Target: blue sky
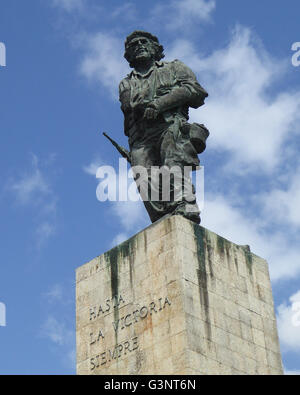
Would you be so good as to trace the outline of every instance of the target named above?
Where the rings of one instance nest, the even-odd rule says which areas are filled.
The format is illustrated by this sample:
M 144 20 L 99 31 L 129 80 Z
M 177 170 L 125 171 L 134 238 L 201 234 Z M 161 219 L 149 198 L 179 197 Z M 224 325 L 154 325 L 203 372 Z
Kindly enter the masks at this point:
M 157 35 L 164 46 L 167 60 L 178 58 L 190 66 L 210 95 L 204 107 L 191 113 L 191 120 L 206 124 L 211 132 L 207 151 L 200 157 L 205 169 L 205 206 L 202 216 L 202 225 L 239 244 L 249 244 L 253 252 L 269 260 L 284 365 L 287 372 L 300 372 L 300 326 L 295 325 L 295 309 L 300 303 L 300 162 L 298 153 L 300 145 L 300 68 L 292 65 L 292 43 L 300 42 L 299 21 L 300 4 L 298 0 L 257 1 L 243 0 L 173 0 L 145 2 L 117 0 L 109 2 L 100 0 L 0 0 L 0 41 L 6 45 L 6 67 L 0 67 L 1 170 L 0 205 L 1 262 L 0 271 L 0 302 L 5 303 L 7 312 L 7 327 L 0 327 L 0 374 L 75 374 L 75 298 L 74 273 L 76 268 L 147 226 L 150 222 L 141 204 L 96 201 L 95 169 L 100 165 L 118 165 L 118 155 L 99 132 L 106 131 L 124 145 L 128 144 L 122 130 L 123 120 L 118 101 L 118 83 L 129 71 L 123 56 L 124 37 L 136 29 L 148 30 Z

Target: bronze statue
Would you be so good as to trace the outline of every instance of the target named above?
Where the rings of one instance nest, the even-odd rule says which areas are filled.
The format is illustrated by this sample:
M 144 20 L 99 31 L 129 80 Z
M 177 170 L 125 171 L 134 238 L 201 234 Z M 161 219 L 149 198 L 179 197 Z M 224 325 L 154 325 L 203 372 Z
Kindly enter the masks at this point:
M 189 114 L 189 107 L 196 108 L 202 106 L 208 94 L 197 81 L 193 72 L 184 64 L 178 60 L 170 62 L 162 62 L 161 60 L 164 56 L 163 47 L 155 36 L 147 32 L 141 31 L 135 31 L 126 38 L 124 56 L 134 70 L 128 76 L 121 81 L 119 88 L 121 107 L 124 114 L 124 131 L 129 140 L 130 154 L 129 160 L 133 169 L 142 166 L 147 169 L 147 178 L 141 179 L 141 175 L 134 171 L 139 190 L 151 220 L 155 222 L 166 214 L 178 214 L 200 224 L 200 213 L 196 202 L 195 191 L 189 176 L 184 175 L 183 168 L 188 165 L 195 171 L 200 164 L 197 154 L 203 152 L 206 147 L 206 140 L 209 134 L 204 125 L 188 124 Z M 156 173 L 150 170 L 162 167 L 170 169 L 174 167 L 182 169 L 181 178 L 171 176 L 170 187 L 170 200 L 145 198 L 145 190 L 161 188 L 159 181 L 159 172 Z M 191 186 L 189 196 L 185 193 L 184 184 Z

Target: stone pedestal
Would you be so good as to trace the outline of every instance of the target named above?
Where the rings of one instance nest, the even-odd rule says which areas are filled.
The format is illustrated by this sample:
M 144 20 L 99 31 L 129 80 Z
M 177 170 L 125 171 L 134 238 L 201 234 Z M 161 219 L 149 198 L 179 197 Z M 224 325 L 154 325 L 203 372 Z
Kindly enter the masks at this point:
M 166 375 L 209 374 L 283 374 L 272 295 L 267 262 L 250 252 L 249 247 L 237 245 L 179 216 L 172 216 L 154 224 L 122 244 L 77 269 L 76 289 L 77 337 L 77 374 L 100 375 L 115 374 L 119 375 L 162 374 Z

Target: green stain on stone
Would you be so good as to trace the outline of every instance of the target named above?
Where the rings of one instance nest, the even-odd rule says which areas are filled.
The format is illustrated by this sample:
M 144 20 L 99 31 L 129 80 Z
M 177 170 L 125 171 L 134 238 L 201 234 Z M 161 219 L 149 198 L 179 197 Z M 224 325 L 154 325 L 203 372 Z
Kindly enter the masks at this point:
M 195 238 L 196 236 L 197 246 L 197 253 L 199 265 L 199 269 L 205 272 L 206 272 L 206 266 L 205 261 L 206 263 L 205 252 L 205 247 L 204 243 L 205 237 L 205 229 L 197 224 L 193 224 L 194 232 Z
M 165 220 L 164 223 L 165 234 L 169 234 L 167 233 L 171 232 L 172 228 L 171 226 L 171 222 L 170 218 L 167 218 L 166 222 Z
M 236 269 L 236 272 L 239 273 L 238 262 L 236 255 L 234 257 L 234 261 Z
M 218 235 L 217 236 L 217 249 L 219 253 L 219 254 L 224 255 L 225 249 L 225 239 Z
M 253 262 L 252 254 L 249 246 L 247 245 L 242 247 L 244 251 L 246 263 L 248 270 L 251 276 L 253 274 L 252 270 Z
M 193 224 L 194 235 L 195 235 L 197 245 L 198 267 L 197 273 L 198 281 L 200 302 L 204 309 L 206 318 L 205 322 L 205 326 L 208 340 L 211 340 L 211 331 L 209 311 L 209 299 L 207 281 L 208 283 L 208 275 L 206 269 L 206 261 L 205 250 L 207 245 L 206 238 L 206 232 L 204 228 L 196 224 Z
M 230 259 L 230 254 L 231 244 L 229 241 L 222 237 L 218 235 L 217 236 L 217 250 L 223 261 L 225 262 L 225 251 L 226 253 L 226 259 L 229 267 L 230 267 L 231 257 Z
M 111 290 L 112 298 L 119 298 L 119 280 L 118 276 L 119 270 L 119 266 L 122 261 L 120 260 L 130 256 L 133 248 L 132 247 L 134 237 L 130 239 L 115 247 L 109 251 L 104 254 L 106 262 L 109 262 L 110 270 L 111 286 Z M 114 320 L 116 323 L 119 319 L 119 309 L 114 307 Z M 118 329 L 115 333 L 115 337 L 116 345 L 118 342 Z
M 208 263 L 210 270 L 210 274 L 212 278 L 214 277 L 213 268 L 213 264 L 212 260 L 213 250 L 211 239 L 208 237 L 206 239 L 206 245 L 208 256 Z M 205 235 L 208 236 L 207 234 Z
M 105 260 L 110 262 L 110 267 L 111 287 L 112 294 L 112 298 L 118 295 L 118 265 L 119 249 L 120 248 L 116 247 L 111 250 L 110 251 L 105 253 Z
M 231 243 L 227 240 L 225 238 L 225 248 L 226 252 L 227 260 L 230 261 L 230 255 Z
M 105 256 L 105 260 L 109 262 L 110 263 L 111 273 L 111 283 L 112 297 L 117 296 L 118 294 L 119 285 L 118 278 L 118 271 L 120 260 L 130 256 L 131 253 L 133 248 L 132 247 L 133 242 L 134 238 L 132 238 L 115 247 L 109 251 L 104 254 Z

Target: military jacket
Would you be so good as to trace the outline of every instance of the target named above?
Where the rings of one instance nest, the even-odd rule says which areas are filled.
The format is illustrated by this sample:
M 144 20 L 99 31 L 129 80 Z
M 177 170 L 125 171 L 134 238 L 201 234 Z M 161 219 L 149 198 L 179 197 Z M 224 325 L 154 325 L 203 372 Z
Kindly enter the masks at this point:
M 130 137 L 135 135 L 138 131 L 137 129 L 148 129 L 142 117 L 146 108 L 151 102 L 159 111 L 159 118 L 155 121 L 157 124 L 170 123 L 176 116 L 187 122 L 189 107 L 197 108 L 204 104 L 204 100 L 208 95 L 202 86 L 198 83 L 195 74 L 184 64 L 180 60 L 175 60 L 171 62 L 156 62 L 147 74 L 141 74 L 134 70 L 125 78 L 121 82 L 119 86 L 119 95 L 121 104 L 121 108 L 124 114 L 124 130 L 126 135 Z M 152 121 L 152 128 L 154 126 Z

